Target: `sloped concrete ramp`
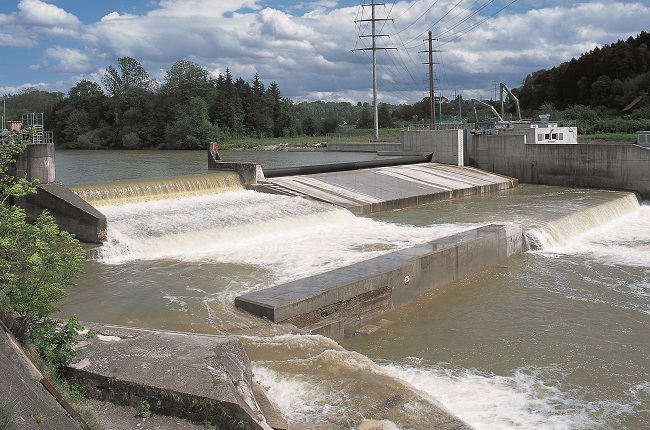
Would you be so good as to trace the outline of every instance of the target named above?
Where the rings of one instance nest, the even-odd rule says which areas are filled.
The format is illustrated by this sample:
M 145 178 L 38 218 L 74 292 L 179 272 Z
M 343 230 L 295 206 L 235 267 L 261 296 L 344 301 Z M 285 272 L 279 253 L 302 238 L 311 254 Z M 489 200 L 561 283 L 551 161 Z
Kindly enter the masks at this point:
M 267 187 L 269 191 L 300 195 L 346 208 L 357 215 L 374 213 L 419 205 L 441 200 L 513 188 L 519 184 L 515 179 L 469 167 L 463 167 L 432 163 L 422 163 L 410 165 L 382 167 L 358 170 L 272 178 L 260 183 L 261 188 Z

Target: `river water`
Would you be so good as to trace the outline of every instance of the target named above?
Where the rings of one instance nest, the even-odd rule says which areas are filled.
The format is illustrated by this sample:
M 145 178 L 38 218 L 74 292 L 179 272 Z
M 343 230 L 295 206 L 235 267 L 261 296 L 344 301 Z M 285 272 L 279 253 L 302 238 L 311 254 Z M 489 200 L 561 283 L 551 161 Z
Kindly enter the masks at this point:
M 80 320 L 239 336 L 254 364 L 255 376 L 297 428 L 337 429 L 354 428 L 365 418 L 387 419 L 393 428 L 429 429 L 427 417 L 437 400 L 452 413 L 478 429 L 643 429 L 650 420 L 650 205 L 638 203 L 631 193 L 523 185 L 517 189 L 428 205 L 364 218 L 303 199 L 260 194 L 243 190 L 97 207 L 109 218 L 109 241 L 100 247 L 89 247 L 85 273 L 61 304 L 61 317 L 76 313 Z M 408 306 L 387 313 L 374 322 L 381 329 L 369 335 L 360 335 L 337 343 L 323 337 L 298 334 L 234 309 L 234 296 L 317 273 L 491 222 L 522 222 L 532 249 L 493 268 L 420 297 Z M 70 185 L 204 174 L 207 162 L 206 152 L 57 151 L 57 180 Z M 265 168 L 373 159 L 371 154 L 223 151 L 221 156 L 229 160 L 261 163 Z

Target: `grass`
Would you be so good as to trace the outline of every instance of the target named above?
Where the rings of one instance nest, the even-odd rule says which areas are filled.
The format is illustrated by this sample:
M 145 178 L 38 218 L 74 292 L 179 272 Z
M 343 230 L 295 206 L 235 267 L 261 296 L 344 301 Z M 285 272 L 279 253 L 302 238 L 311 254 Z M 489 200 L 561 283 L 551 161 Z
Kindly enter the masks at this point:
M 274 146 L 285 145 L 292 147 L 313 146 L 320 143 L 327 142 L 327 136 L 296 136 L 294 137 L 268 138 L 238 137 L 232 137 L 219 143 L 219 149 L 229 149 L 244 148 L 249 149 L 262 146 Z M 374 141 L 374 131 L 371 129 L 352 129 L 341 131 L 336 138 L 337 141 L 344 142 L 370 142 Z M 400 142 L 402 128 L 379 129 L 379 142 Z
M 0 430 L 14 430 L 15 428 L 13 424 L 13 418 L 12 420 L 13 412 L 13 408 L 10 404 L 6 402 L 0 403 Z
M 632 144 L 636 143 L 637 139 L 636 134 L 613 133 L 611 134 L 603 134 L 581 135 L 579 137 L 581 143 L 600 143 L 607 144 L 605 143 L 618 144 Z

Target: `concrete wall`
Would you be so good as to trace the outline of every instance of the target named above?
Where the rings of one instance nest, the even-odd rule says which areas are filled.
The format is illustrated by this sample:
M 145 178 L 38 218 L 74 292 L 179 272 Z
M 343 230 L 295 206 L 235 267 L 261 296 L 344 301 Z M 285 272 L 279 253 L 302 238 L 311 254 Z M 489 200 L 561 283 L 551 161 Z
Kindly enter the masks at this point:
M 308 331 L 337 339 L 343 337 L 347 330 L 353 330 L 365 321 L 391 309 L 402 306 L 421 294 L 495 265 L 514 254 L 525 250 L 521 225 L 490 225 L 436 240 L 422 245 L 394 252 L 346 267 L 241 296 L 236 298 L 235 306 L 276 322 L 291 323 Z
M 650 149 L 634 145 L 596 144 L 541 144 L 527 143 L 528 137 L 523 134 L 504 134 L 500 135 L 473 135 L 468 138 L 467 151 L 468 163 L 476 167 L 516 178 L 522 183 L 599 188 L 636 191 L 646 200 L 650 200 Z
M 463 130 L 420 130 L 410 131 L 402 131 L 402 140 L 403 144 L 402 155 L 423 155 L 433 153 L 432 162 L 462 166 L 464 165 L 463 144 Z

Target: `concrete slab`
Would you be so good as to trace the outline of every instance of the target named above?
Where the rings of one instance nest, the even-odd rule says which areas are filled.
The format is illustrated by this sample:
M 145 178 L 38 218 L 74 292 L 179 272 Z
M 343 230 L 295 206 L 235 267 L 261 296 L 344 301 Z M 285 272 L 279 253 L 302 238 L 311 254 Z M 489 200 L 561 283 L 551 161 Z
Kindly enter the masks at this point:
M 92 330 L 82 340 L 74 363 L 69 367 L 67 377 L 83 388 L 89 398 L 137 407 L 142 407 L 154 413 L 176 416 L 200 423 L 209 421 L 218 428 L 287 429 L 287 423 L 253 382 L 251 365 L 240 342 L 235 337 L 203 335 L 84 323 L 85 328 Z
M 382 167 L 349 171 L 283 177 L 268 179 L 264 182 L 291 192 L 346 208 L 356 214 L 367 214 L 423 204 L 438 200 L 512 188 L 517 186 L 518 180 L 468 167 L 463 167 L 432 163 L 422 163 L 409 165 Z

